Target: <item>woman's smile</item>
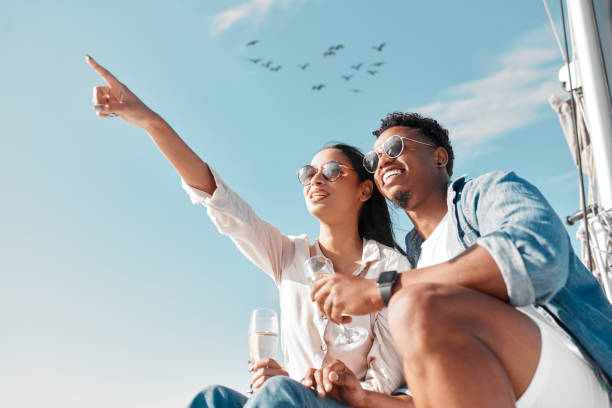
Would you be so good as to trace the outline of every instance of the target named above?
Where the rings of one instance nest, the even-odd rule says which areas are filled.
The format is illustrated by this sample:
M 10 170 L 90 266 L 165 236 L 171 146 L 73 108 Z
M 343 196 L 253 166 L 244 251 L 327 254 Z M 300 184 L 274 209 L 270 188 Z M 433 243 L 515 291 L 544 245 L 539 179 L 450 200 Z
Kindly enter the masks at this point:
M 310 190 L 309 197 L 310 201 L 313 202 L 317 202 L 322 200 L 328 197 L 329 193 L 323 190 L 319 189 L 315 189 L 311 191 Z

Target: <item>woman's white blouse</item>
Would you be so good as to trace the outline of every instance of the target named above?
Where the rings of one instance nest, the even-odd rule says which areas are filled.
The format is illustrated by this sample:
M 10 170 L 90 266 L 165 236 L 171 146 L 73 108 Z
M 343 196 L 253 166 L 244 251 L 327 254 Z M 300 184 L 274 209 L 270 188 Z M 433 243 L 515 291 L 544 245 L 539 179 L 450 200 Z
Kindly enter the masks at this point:
M 248 259 L 274 279 L 279 291 L 281 318 L 281 338 L 285 367 L 292 378 L 301 381 L 309 368 L 320 368 L 323 362 L 338 359 L 347 365 L 360 380 L 363 388 L 389 394 L 403 382 L 402 362 L 393 344 L 386 317 L 386 309 L 374 314 L 362 316 L 353 316 L 353 321 L 346 326 L 357 326 L 365 328 L 369 333 L 368 341 L 351 351 L 341 351 L 334 347 L 333 342 L 340 329 L 321 315 L 316 305 L 310 298 L 310 286 L 306 279 L 303 263 L 310 257 L 309 240 L 306 235 L 294 236 L 283 235 L 277 228 L 259 218 L 248 204 L 226 185 L 218 174 L 211 168 L 217 187 L 212 196 L 188 185 L 182 180 L 182 185 L 194 204 L 201 204 L 207 207 L 207 213 L 221 233 L 228 236 Z M 373 240 L 364 240 L 361 266 L 352 274 L 373 279 L 386 270 L 404 271 L 410 269 L 409 261 L 400 253 Z M 322 255 L 317 244 L 316 251 Z

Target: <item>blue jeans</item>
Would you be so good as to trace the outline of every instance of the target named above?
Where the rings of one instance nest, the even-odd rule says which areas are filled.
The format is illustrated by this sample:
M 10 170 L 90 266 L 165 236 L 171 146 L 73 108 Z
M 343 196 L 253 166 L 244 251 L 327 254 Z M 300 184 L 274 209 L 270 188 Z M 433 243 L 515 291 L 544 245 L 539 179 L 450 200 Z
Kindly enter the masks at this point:
M 319 408 L 339 408 L 347 406 L 330 397 L 319 398 L 315 391 L 286 376 L 276 376 L 267 380 L 261 388 L 248 397 L 230 388 L 218 385 L 208 386 L 196 396 L 188 408 L 260 408 L 269 407 L 290 408 L 294 407 Z

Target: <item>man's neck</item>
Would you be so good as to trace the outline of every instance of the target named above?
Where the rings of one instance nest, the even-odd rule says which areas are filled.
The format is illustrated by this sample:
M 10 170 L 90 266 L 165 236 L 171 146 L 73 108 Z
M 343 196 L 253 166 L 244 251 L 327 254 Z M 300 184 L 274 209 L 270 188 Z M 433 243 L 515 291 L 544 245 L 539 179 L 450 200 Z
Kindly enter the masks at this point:
M 411 220 L 418 233 L 425 239 L 429 237 L 445 216 L 448 210 L 446 199 L 447 195 L 447 189 L 444 188 L 430 194 L 429 197 L 416 207 L 405 211 L 408 216 Z

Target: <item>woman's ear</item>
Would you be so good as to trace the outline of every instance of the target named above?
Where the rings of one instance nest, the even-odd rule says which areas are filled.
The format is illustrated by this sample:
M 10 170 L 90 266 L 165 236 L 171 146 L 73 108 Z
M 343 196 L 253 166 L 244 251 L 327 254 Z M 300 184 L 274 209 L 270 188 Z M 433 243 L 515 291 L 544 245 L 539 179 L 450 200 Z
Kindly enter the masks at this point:
M 372 195 L 373 189 L 373 184 L 372 180 L 364 180 L 364 181 L 360 183 L 360 199 L 363 203 L 364 202 L 370 199 Z

